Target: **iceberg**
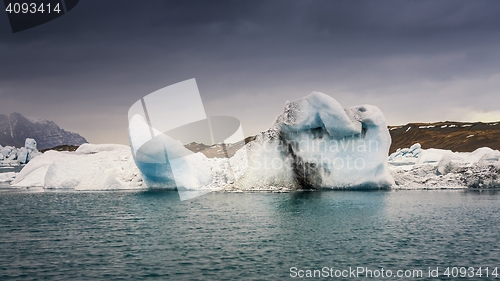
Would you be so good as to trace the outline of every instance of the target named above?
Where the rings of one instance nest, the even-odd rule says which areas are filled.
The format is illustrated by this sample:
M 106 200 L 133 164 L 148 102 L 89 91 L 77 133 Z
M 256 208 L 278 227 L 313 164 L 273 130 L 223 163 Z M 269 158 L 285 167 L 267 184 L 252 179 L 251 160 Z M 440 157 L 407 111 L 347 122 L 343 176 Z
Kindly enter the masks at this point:
M 207 116 L 194 78 L 160 89 L 142 98 L 131 106 L 128 113 L 129 121 L 129 139 L 134 160 L 149 188 L 156 188 L 178 190 L 181 200 L 190 198 L 207 193 L 214 189 L 221 189 L 224 184 L 233 181 L 231 163 L 229 159 L 227 144 L 233 144 L 243 141 L 244 137 L 240 122 L 235 118 L 227 116 Z M 200 144 L 201 149 L 218 145 L 224 153 L 219 155 L 225 159 L 210 159 L 198 150 L 194 152 L 183 146 L 192 143 Z
M 68 152 L 48 151 L 30 161 L 17 175 L 11 184 L 14 187 L 28 187 L 39 186 L 49 189 L 99 190 L 136 189 L 143 188 L 143 181 L 141 176 L 133 161 L 129 146 L 122 145 L 113 145 L 103 144 L 99 145 L 87 144 L 83 144 L 74 152 Z
M 295 189 L 315 189 L 319 188 L 336 189 L 374 189 L 389 188 L 394 182 L 388 168 L 388 161 L 387 157 L 391 141 L 384 116 L 377 107 L 369 105 L 361 105 L 344 109 L 336 100 L 325 94 L 318 92 L 314 92 L 299 100 L 286 103 L 283 113 L 276 118 L 272 128 L 258 135 L 255 141 L 247 145 L 248 165 L 238 182 L 241 187 L 264 188 L 268 186 L 279 186 Z
M 395 152 L 390 155 L 388 160 L 390 164 L 395 165 L 410 165 L 415 164 L 417 160 L 422 152 L 422 149 L 420 143 L 416 143 L 409 148 L 400 149 L 402 148 L 397 149 L 396 152 Z
M 457 188 L 496 188 L 500 187 L 500 151 L 491 149 L 487 147 L 479 148 L 472 152 L 452 152 L 451 150 L 435 149 L 421 149 L 417 156 L 409 154 L 400 153 L 400 151 L 409 150 L 408 148 L 399 150 L 389 156 L 390 169 L 396 184 L 394 187 L 400 189 L 434 189 Z M 413 161 L 408 161 L 407 158 L 413 158 Z
M 129 122 L 129 137 L 132 144 L 141 144 L 133 146 L 134 159 L 137 166 L 141 172 L 149 188 L 175 189 L 182 188 L 192 190 L 200 187 L 209 185 L 212 180 L 212 169 L 207 157 L 200 153 L 194 153 L 184 147 L 181 142 L 161 133 L 148 125 L 146 120 L 142 116 L 137 114 L 132 117 Z M 145 138 L 145 136 L 150 136 L 150 130 L 153 130 L 154 138 Z
M 21 164 L 25 164 L 34 158 L 42 154 L 37 150 L 37 144 L 35 140 L 31 138 L 27 138 L 25 141 L 25 146 L 18 149 L 14 147 L 10 146 L 6 146 L 4 147 L 0 146 L 0 166 L 17 166 Z

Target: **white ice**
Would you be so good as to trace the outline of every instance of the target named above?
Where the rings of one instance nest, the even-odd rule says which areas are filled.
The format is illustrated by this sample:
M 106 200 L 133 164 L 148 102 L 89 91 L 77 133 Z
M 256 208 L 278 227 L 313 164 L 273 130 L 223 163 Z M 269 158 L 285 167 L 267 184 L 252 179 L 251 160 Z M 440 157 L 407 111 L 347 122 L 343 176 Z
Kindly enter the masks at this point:
M 8 172 L 6 173 L 0 173 L 0 183 L 10 182 L 15 178 L 16 174 L 15 172 Z
M 329 96 L 318 92 L 314 92 L 309 95 L 296 101 L 286 103 L 284 111 L 276 120 L 272 128 L 260 134 L 255 141 L 247 145 L 248 165 L 243 175 L 237 182 L 241 189 L 264 189 L 270 186 L 283 187 L 294 189 L 305 188 L 360 189 L 389 188 L 394 182 L 388 170 L 387 155 L 391 141 L 384 116 L 376 106 L 364 105 L 343 109 L 337 101 Z
M 21 164 L 25 164 L 37 156 L 42 155 L 37 149 L 37 144 L 35 140 L 28 137 L 25 141 L 25 147 L 19 148 L 20 149 L 10 146 L 6 146 L 4 147 L 0 146 L 0 166 L 17 166 Z
M 140 114 L 132 116 L 129 122 L 129 136 L 132 147 L 132 151 L 135 155 L 134 159 L 137 166 L 141 172 L 149 188 L 157 188 L 170 189 L 181 188 L 190 190 L 197 189 L 210 185 L 213 179 L 212 172 L 212 168 L 207 157 L 201 153 L 194 153 L 184 147 L 181 142 L 177 141 L 149 126 L 146 121 Z
M 130 151 L 130 147 L 122 145 L 101 145 L 83 144 L 76 152 L 66 152 L 48 151 L 28 163 L 16 177 L 14 181 L 11 183 L 13 187 L 24 187 L 41 186 L 48 189 L 56 189 L 61 188 L 65 189 L 86 190 L 102 190 L 131 189 L 144 188 L 143 182 L 139 172 L 133 161 L 132 156 Z
M 394 188 L 407 189 L 415 189 L 419 188 L 432 189 L 455 188 L 487 188 L 500 187 L 500 151 L 485 147 L 479 148 L 472 152 L 452 152 L 451 150 L 435 149 L 423 149 L 417 144 L 419 152 L 415 157 L 410 152 L 404 153 L 400 151 L 408 151 L 411 149 L 401 149 L 394 153 L 389 157 L 390 169 L 395 179 L 395 183 Z

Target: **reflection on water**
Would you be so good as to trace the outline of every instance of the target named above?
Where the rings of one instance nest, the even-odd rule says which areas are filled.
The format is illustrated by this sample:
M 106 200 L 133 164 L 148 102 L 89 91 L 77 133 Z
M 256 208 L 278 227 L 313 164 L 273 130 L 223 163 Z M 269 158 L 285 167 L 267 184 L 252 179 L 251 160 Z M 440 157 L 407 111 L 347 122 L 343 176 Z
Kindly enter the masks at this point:
M 289 278 L 290 267 L 308 268 L 361 266 L 400 269 L 436 266 L 499 266 L 500 218 L 500 194 L 496 191 L 406 191 L 253 193 L 214 193 L 189 201 L 180 201 L 176 191 L 95 192 L 38 192 L 0 190 L 0 280 L 26 280 L 39 279 L 62 280 L 118 279 L 127 280 L 159 279 L 164 280 L 272 280 Z

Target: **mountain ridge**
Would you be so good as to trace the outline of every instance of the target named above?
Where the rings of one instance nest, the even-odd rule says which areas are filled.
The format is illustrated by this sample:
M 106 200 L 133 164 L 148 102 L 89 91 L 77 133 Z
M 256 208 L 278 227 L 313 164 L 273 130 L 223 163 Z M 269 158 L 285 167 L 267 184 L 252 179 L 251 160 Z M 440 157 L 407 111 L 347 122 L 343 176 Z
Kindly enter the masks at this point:
M 442 122 L 422 123 L 409 123 L 405 125 L 392 126 L 388 126 L 392 141 L 390 149 L 390 153 L 394 152 L 399 148 L 406 148 L 417 142 L 421 144 L 424 149 L 432 148 L 445 149 L 460 152 L 471 152 L 480 147 L 489 147 L 496 150 L 500 150 L 500 121 L 496 122 L 465 122 L 446 121 Z
M 19 113 L 15 112 L 9 115 L 0 114 L 0 145 L 5 146 L 10 145 L 8 146 L 23 147 L 26 138 L 32 138 L 36 140 L 38 149 L 45 149 L 63 145 L 80 145 L 88 142 L 85 138 L 78 134 L 73 132 L 67 131 L 59 127 L 55 122 L 38 118 L 28 118 Z

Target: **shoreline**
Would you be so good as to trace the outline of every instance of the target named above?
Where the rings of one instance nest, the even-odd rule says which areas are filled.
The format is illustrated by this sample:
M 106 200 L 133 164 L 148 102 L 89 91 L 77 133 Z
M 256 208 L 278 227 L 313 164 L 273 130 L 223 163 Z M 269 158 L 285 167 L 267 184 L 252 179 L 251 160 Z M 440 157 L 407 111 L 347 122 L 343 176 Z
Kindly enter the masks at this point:
M 480 191 L 478 192 L 487 191 L 500 191 L 500 188 L 480 188 L 458 187 L 444 187 L 440 188 L 398 188 L 376 189 L 324 189 L 326 188 L 318 189 L 304 189 L 290 190 L 282 189 L 278 190 L 274 189 L 268 189 L 228 190 L 215 190 L 209 192 L 211 193 L 248 193 L 246 194 L 255 193 L 291 193 L 324 192 L 388 192 L 411 191 Z M 74 193 L 112 192 L 116 193 L 123 192 L 146 192 L 154 193 L 173 192 L 177 193 L 177 190 L 165 189 L 135 188 L 137 189 L 119 189 L 97 190 L 80 190 L 60 188 L 53 189 L 49 189 L 41 187 L 13 187 L 8 183 L 0 183 L 0 193 L 9 192 L 15 192 L 38 193 L 42 192 L 53 193 L 65 193 L 69 192 Z M 198 190 L 193 190 L 193 192 L 200 191 Z

